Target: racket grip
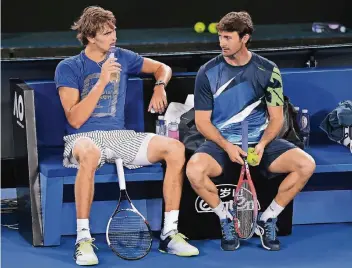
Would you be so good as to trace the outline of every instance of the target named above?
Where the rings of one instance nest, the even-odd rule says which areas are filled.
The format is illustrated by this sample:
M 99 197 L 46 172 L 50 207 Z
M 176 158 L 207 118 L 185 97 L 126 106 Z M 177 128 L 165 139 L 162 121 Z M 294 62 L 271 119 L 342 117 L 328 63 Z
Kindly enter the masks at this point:
M 118 178 L 120 189 L 121 190 L 125 190 L 126 188 L 125 178 L 123 166 L 123 162 L 121 158 L 116 159 L 115 161 L 117 168 Z
M 244 119 L 241 124 L 242 130 L 242 136 L 241 141 L 242 145 L 242 149 L 246 152 L 248 151 L 248 121 L 245 120 L 247 119 Z

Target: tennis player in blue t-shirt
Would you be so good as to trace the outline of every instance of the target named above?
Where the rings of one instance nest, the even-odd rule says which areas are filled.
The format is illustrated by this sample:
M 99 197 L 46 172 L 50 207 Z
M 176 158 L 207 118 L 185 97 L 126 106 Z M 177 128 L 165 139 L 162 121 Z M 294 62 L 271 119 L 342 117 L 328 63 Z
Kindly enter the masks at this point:
M 222 175 L 226 160 L 243 164 L 242 157 L 247 154 L 241 148 L 241 123 L 245 118 L 248 123 L 248 142 L 259 156 L 260 168 L 264 175 L 269 179 L 280 173 L 284 173 L 288 175 L 281 184 L 276 197 L 265 211 L 259 215 L 256 233 L 260 235 L 263 247 L 268 250 L 280 250 L 280 244 L 276 236 L 276 225 L 277 217 L 288 203 L 300 192 L 315 170 L 315 163 L 312 157 L 286 140 L 276 138 L 283 125 L 283 89 L 281 76 L 278 67 L 272 62 L 248 50 L 247 46 L 251 38 L 253 30 L 253 25 L 250 15 L 245 12 L 231 12 L 223 17 L 217 25 L 219 40 L 222 53 L 205 64 L 199 69 L 196 79 L 194 99 L 195 105 L 195 120 L 197 128 L 207 140 L 198 149 L 187 164 L 187 175 L 193 188 L 199 196 L 204 199 L 219 217 L 223 235 L 221 245 L 223 250 L 236 250 L 240 245 L 232 221 L 232 210 L 228 211 L 219 198 L 217 188 L 210 178 Z
M 77 31 L 77 38 L 86 47 L 80 54 L 61 61 L 56 68 L 55 81 L 67 120 L 63 163 L 65 167 L 79 168 L 75 183 L 75 196 L 77 220 L 77 237 L 74 258 L 79 265 L 94 265 L 99 262 L 93 248 L 93 240 L 90 233 L 89 222 L 89 215 L 94 193 L 94 176 L 96 169 L 100 167 L 106 162 L 113 162 L 117 158 L 122 158 L 124 165 L 128 168 L 137 168 L 164 160 L 167 166 L 163 187 L 163 191 L 165 203 L 165 218 L 164 225 L 160 238 L 159 251 L 182 256 L 189 256 L 198 255 L 199 251 L 185 240 L 185 236 L 178 232 L 178 219 L 183 179 L 183 169 L 185 162 L 184 147 L 182 143 L 174 139 L 149 133 L 138 133 L 132 130 L 125 130 L 124 114 L 127 80 L 129 76 L 144 73 L 154 74 L 156 81 L 152 98 L 148 110 L 154 109 L 158 113 L 164 112 L 167 105 L 165 88 L 172 75 L 170 67 L 159 62 L 143 57 L 129 50 L 118 48 L 111 54 L 109 49 L 116 44 L 115 18 L 112 12 L 99 7 L 88 7 L 83 12 L 81 16 L 71 28 Z M 115 78 L 111 79 L 112 74 Z

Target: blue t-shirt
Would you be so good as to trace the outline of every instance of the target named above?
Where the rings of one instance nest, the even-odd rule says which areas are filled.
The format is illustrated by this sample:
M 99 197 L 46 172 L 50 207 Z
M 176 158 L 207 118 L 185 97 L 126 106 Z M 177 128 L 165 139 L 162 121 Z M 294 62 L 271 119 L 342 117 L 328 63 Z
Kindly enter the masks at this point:
M 252 56 L 249 62 L 243 66 L 233 66 L 227 63 L 221 54 L 205 64 L 199 70 L 196 78 L 194 99 L 195 105 L 195 110 L 212 111 L 211 121 L 225 139 L 234 144 L 241 144 L 241 123 L 245 117 L 248 122 L 248 142 L 253 144 L 259 142 L 262 135 L 268 124 L 268 119 L 267 106 L 283 106 L 283 96 L 282 81 L 280 71 L 274 63 L 252 52 Z
M 122 70 L 120 74 L 120 83 L 109 82 L 106 87 L 89 119 L 78 129 L 73 128 L 67 121 L 66 128 L 66 133 L 69 134 L 79 133 L 97 130 L 118 130 L 125 129 L 124 112 L 128 75 L 138 75 L 142 69 L 143 63 L 143 57 L 131 51 L 118 47 L 115 53 L 115 57 L 121 65 Z M 83 50 L 80 54 L 66 59 L 60 62 L 57 67 L 55 73 L 55 81 L 57 89 L 60 87 L 68 87 L 78 89 L 80 94 L 80 100 L 84 99 L 95 85 L 100 77 L 101 70 L 101 66 L 105 61 L 98 63 L 88 58 Z

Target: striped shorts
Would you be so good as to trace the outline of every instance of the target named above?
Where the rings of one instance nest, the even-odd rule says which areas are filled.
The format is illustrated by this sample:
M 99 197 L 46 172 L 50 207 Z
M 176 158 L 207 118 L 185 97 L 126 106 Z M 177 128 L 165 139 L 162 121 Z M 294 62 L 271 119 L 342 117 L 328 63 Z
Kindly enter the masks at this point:
M 142 167 L 142 165 L 133 164 L 136 157 L 141 151 L 144 155 L 141 157 L 146 157 L 148 143 L 155 134 L 151 133 L 146 133 L 136 132 L 132 130 L 120 130 L 102 131 L 94 131 L 82 133 L 78 133 L 64 136 L 64 140 L 65 144 L 63 164 L 65 167 L 72 168 L 79 168 L 79 164 L 74 157 L 72 152 L 76 142 L 77 141 L 82 138 L 89 138 L 100 149 L 101 157 L 99 162 L 98 169 L 106 163 L 114 163 L 116 158 L 122 158 L 124 166 L 130 169 L 134 169 Z

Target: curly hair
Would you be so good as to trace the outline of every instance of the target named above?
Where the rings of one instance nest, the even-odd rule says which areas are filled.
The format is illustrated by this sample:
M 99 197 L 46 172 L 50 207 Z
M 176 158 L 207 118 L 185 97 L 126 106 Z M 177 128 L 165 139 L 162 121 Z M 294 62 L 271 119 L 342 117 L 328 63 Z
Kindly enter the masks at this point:
M 77 31 L 77 38 L 85 47 L 88 43 L 87 37 L 95 37 L 98 32 L 103 31 L 105 26 L 107 25 L 112 28 L 115 28 L 116 21 L 115 17 L 111 11 L 102 8 L 97 6 L 91 6 L 84 9 L 80 17 L 70 28 Z
M 219 33 L 223 31 L 228 32 L 237 32 L 240 38 L 247 34 L 251 36 L 254 30 L 253 25 L 253 23 L 251 17 L 247 12 L 243 11 L 239 12 L 231 12 L 225 15 L 220 21 L 217 25 L 217 29 Z

